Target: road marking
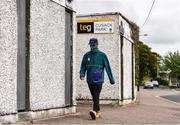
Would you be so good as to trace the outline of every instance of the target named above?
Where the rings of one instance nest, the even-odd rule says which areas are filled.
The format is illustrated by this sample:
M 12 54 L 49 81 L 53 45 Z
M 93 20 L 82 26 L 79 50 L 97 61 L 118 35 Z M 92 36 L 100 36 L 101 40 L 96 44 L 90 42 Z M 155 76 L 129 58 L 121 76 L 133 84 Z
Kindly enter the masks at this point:
M 180 106 L 180 103 L 178 103 L 174 101 L 164 98 L 159 96 L 155 96 L 155 97 L 168 102 L 176 104 L 176 105 Z M 162 95 L 161 94 L 161 96 L 162 96 Z

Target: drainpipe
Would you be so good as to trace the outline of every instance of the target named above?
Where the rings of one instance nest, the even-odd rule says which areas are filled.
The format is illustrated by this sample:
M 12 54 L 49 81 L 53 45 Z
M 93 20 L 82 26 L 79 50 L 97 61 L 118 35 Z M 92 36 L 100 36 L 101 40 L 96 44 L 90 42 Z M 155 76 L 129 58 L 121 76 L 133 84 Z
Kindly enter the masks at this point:
M 132 42 L 132 100 L 134 100 L 134 44 Z
M 124 81 L 124 71 L 123 67 L 124 69 L 123 64 L 124 64 L 123 61 L 123 43 L 124 35 L 123 37 L 124 33 L 123 23 L 121 20 L 120 33 L 120 43 L 121 47 L 120 45 L 121 57 L 120 55 L 121 61 L 121 103 L 123 103 L 124 99 L 124 83 L 123 85 Z

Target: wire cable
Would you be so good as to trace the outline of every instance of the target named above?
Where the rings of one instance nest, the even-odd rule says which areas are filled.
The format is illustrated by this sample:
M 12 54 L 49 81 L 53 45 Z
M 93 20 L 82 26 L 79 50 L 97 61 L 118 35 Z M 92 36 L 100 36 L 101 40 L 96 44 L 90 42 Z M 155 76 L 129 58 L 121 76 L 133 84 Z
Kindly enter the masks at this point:
M 154 0 L 151 7 L 147 17 L 146 18 L 146 19 L 141 27 L 141 29 L 144 27 L 147 22 L 149 18 L 153 8 L 156 1 L 157 0 Z

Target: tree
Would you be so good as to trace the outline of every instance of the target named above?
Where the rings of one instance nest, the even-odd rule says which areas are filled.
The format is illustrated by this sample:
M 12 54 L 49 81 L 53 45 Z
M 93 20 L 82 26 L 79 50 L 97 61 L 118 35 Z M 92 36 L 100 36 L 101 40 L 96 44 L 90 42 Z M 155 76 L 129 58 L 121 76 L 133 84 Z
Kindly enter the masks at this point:
M 169 73 L 171 77 L 175 77 L 179 79 L 180 81 L 180 52 L 178 51 L 174 52 L 175 53 L 170 52 L 165 56 L 164 57 L 162 60 L 161 68 L 161 72 L 169 72 Z
M 155 53 L 150 53 L 149 56 L 149 72 L 150 78 L 151 76 L 154 80 L 157 76 L 157 59 Z
M 138 46 L 139 54 L 139 60 L 138 58 L 139 62 L 139 82 L 142 83 L 142 81 L 146 79 L 146 78 L 150 78 L 154 79 L 157 78 L 157 70 L 159 66 L 159 61 L 158 61 L 160 57 L 157 53 L 151 51 L 151 48 L 147 46 L 147 45 L 142 42 L 139 42 Z

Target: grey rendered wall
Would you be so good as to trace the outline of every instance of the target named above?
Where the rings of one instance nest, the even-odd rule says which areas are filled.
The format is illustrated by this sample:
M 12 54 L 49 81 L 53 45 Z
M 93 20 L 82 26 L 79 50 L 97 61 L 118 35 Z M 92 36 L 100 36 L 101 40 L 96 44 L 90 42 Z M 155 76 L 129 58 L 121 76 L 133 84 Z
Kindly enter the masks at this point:
M 58 4 L 49 0 L 31 0 L 31 10 L 30 31 L 31 29 L 30 36 L 30 42 L 31 40 L 30 47 L 30 106 L 31 110 L 37 110 L 51 108 L 59 107 L 63 107 L 65 102 L 65 8 Z
M 106 73 L 105 74 L 105 83 L 104 83 L 101 95 L 101 99 L 119 99 L 120 95 L 119 89 L 120 85 L 119 75 L 120 73 L 119 64 L 120 56 L 119 51 L 120 53 L 119 47 L 120 49 L 120 45 L 119 28 L 118 24 L 119 22 L 119 17 L 116 15 L 111 15 L 107 16 L 102 16 L 90 17 L 82 17 L 77 18 L 77 20 L 84 19 L 112 19 L 114 20 L 115 28 L 115 33 L 113 34 L 79 34 L 77 35 L 76 46 L 75 58 L 76 60 L 75 67 L 76 65 L 75 80 L 74 78 L 76 85 L 77 88 L 76 93 L 77 99 L 89 99 L 91 98 L 86 81 L 81 81 L 79 78 L 79 72 L 82 59 L 83 55 L 90 50 L 88 43 L 90 38 L 94 37 L 98 38 L 99 42 L 99 49 L 107 54 L 112 70 L 115 80 L 116 84 L 112 86 L 110 83 Z
M 123 62 L 124 66 L 123 64 L 124 70 L 124 77 L 123 75 L 124 79 L 124 99 L 131 99 L 132 97 L 132 43 L 126 39 L 124 39 L 124 43 L 123 52 L 124 56 L 122 57 L 124 57 L 123 61 L 124 63 Z
M 15 113 L 17 109 L 17 90 L 16 92 L 17 84 L 17 15 L 16 4 L 16 0 L 1 0 L 0 3 L 0 115 L 4 114 Z
M 123 78 L 123 96 L 125 100 L 133 98 L 132 97 L 132 68 L 136 68 L 134 67 L 132 67 L 132 44 L 133 42 L 130 36 L 131 36 L 131 30 L 128 23 L 121 17 L 120 16 L 119 24 L 123 23 L 124 32 L 123 45 L 123 66 L 124 68 L 123 73 L 124 71 Z M 136 93 L 135 91 L 134 93 Z
M 76 36 L 77 32 L 76 33 L 77 29 L 76 18 L 76 14 L 74 11 L 73 16 L 73 41 L 76 41 L 74 42 L 73 43 L 73 67 L 72 71 L 73 69 L 72 74 L 73 89 L 73 94 L 72 92 L 73 96 L 72 99 L 73 97 L 73 105 L 76 105 L 76 99 L 77 85 L 75 81 L 76 79 L 76 73 L 77 75 L 76 70 L 77 70 L 76 63 L 76 55 L 75 57 L 76 51 L 76 47 L 77 43 L 76 45 L 77 34 Z

